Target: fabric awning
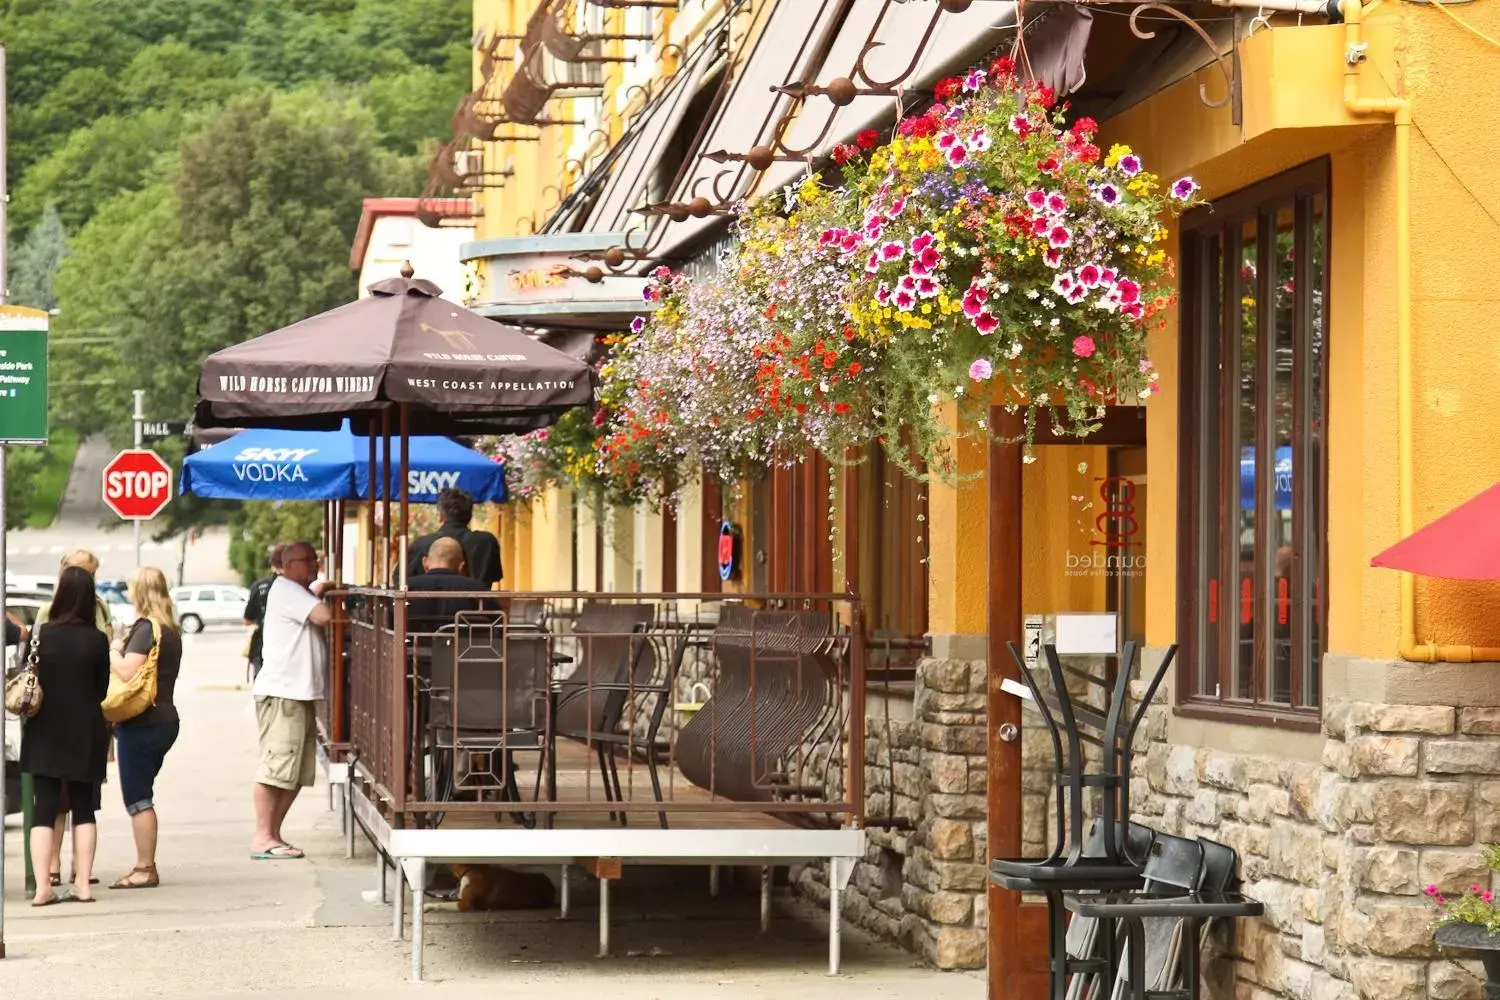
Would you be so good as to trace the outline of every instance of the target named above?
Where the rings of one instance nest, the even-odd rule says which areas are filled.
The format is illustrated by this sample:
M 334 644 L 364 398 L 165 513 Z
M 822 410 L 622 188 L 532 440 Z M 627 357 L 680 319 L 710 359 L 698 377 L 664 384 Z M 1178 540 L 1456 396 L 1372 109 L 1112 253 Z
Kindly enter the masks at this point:
M 680 126 L 689 106 L 698 92 L 708 68 L 714 61 L 709 47 L 704 46 L 694 52 L 687 63 L 675 74 L 660 97 L 643 113 L 643 121 L 633 122 L 599 195 L 582 228 L 587 231 L 613 231 L 644 227 L 643 219 L 630 213 L 647 200 L 650 184 L 668 147 L 669 142 Z
M 867 55 L 863 66 L 870 77 L 882 83 L 899 77 L 916 59 L 917 67 L 902 85 L 913 91 L 928 87 L 985 55 L 1004 40 L 1004 30 L 1015 25 L 1016 8 L 1013 3 L 980 2 L 961 13 L 943 13 L 922 51 L 917 51 L 932 22 L 934 3 L 891 3 L 887 8 L 885 0 L 856 0 L 816 80 L 823 85 L 838 77 L 851 77 L 873 29 L 878 46 Z M 897 98 L 885 96 L 862 96 L 840 109 L 824 97 L 809 98 L 788 130 L 783 145 L 790 149 L 803 149 L 823 135 L 811 154 L 815 159 L 827 155 L 834 145 L 848 141 L 862 129 L 891 127 L 897 116 Z M 776 162 L 766 172 L 759 189 L 763 194 L 795 181 L 807 171 L 806 163 Z
M 1371 561 L 1372 566 L 1401 570 L 1432 577 L 1466 580 L 1500 580 L 1500 484 L 1490 488 L 1377 555 Z
M 766 141 L 792 99 L 774 92 L 772 88 L 800 80 L 814 65 L 853 0 L 783 0 L 767 7 L 757 16 L 763 19 L 749 51 L 739 55 L 730 71 L 735 74 L 728 94 L 714 114 L 700 144 L 666 200 L 683 204 L 700 195 L 716 201 L 719 193 L 733 199 L 748 193 L 756 173 L 745 163 L 716 163 L 701 154 L 721 150 L 741 152 Z M 697 238 L 723 222 L 722 217 L 711 216 L 674 222 L 660 220 L 649 246 L 652 256 L 675 257 Z

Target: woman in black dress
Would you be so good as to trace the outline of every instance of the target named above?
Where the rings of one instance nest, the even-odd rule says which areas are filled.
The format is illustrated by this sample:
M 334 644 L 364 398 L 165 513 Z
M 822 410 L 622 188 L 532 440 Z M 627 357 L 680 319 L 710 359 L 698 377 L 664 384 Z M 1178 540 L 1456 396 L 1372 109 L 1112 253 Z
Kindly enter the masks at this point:
M 23 723 L 20 769 L 33 777 L 35 814 L 31 838 L 32 857 L 51 858 L 55 833 L 53 828 L 66 787 L 73 825 L 74 885 L 71 900 L 93 902 L 90 888 L 97 840 L 94 805 L 106 768 L 108 732 L 100 705 L 108 691 L 110 664 L 108 637 L 95 625 L 95 591 L 92 576 L 82 568 L 69 567 L 61 573 L 46 622 L 38 630 L 38 678 L 43 694 L 40 712 Z M 61 900 L 51 886 L 40 880 L 32 906 L 48 906 Z

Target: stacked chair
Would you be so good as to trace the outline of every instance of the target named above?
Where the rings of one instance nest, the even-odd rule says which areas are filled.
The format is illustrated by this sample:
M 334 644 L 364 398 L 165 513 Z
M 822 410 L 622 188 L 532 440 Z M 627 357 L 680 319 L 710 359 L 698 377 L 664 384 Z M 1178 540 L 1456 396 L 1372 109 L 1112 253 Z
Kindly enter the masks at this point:
M 1226 845 L 1161 834 L 1131 820 L 1130 785 L 1136 733 L 1178 649 L 1171 647 L 1151 678 L 1141 702 L 1132 709 L 1127 696 L 1139 647 L 1126 643 L 1114 680 L 1062 663 L 1054 645 L 1044 645 L 1045 675 L 1039 684 L 1016 643 L 1008 646 L 1048 733 L 1055 764 L 1056 843 L 1047 857 L 992 860 L 990 881 L 1006 889 L 1043 895 L 1047 904 L 1050 1000 L 1196 1000 L 1199 994 L 1198 956 L 1209 920 L 1260 915 L 1261 904 L 1229 892 L 1238 860 Z M 1104 706 L 1078 702 L 1070 692 L 1070 679 L 1104 693 Z

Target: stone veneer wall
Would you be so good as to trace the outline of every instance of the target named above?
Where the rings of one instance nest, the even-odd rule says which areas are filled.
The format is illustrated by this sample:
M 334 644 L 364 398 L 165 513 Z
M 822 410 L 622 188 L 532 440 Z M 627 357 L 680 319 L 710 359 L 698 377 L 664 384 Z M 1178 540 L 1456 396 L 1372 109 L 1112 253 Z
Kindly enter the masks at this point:
M 843 906 L 845 919 L 884 938 L 897 941 L 941 969 L 984 968 L 988 929 L 985 899 L 988 859 L 986 812 L 987 669 L 984 660 L 928 658 L 918 664 L 909 721 L 896 721 L 895 714 L 868 715 L 865 751 L 867 816 L 875 819 L 890 816 L 910 822 L 907 829 L 870 827 L 868 856 L 855 869 Z M 820 902 L 827 902 L 826 871 L 822 865 L 808 865 L 793 874 L 799 890 Z
M 1250 1000 L 1289 997 L 1304 1000 L 1467 1000 L 1481 996 L 1471 971 L 1439 956 L 1432 942 L 1432 916 L 1421 890 L 1430 883 L 1452 892 L 1491 880 L 1477 853 L 1479 845 L 1500 840 L 1500 708 L 1378 704 L 1329 697 L 1324 713 L 1322 759 L 1314 763 L 1168 743 L 1169 709 L 1165 701 L 1150 708 L 1138 748 L 1145 751 L 1132 786 L 1136 819 L 1163 831 L 1224 841 L 1239 852 L 1245 892 L 1267 906 L 1264 919 L 1237 922 L 1231 962 L 1220 962 L 1204 996 Z

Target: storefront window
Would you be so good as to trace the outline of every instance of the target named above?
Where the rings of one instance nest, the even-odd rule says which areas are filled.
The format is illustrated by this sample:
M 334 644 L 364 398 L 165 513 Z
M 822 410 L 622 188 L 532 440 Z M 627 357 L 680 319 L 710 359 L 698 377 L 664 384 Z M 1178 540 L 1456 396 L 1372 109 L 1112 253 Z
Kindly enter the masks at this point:
M 1321 161 L 1223 199 L 1183 219 L 1182 435 L 1181 664 L 1180 704 L 1248 715 L 1311 714 L 1321 707 L 1320 661 L 1325 648 L 1326 524 L 1326 411 L 1327 165 Z

